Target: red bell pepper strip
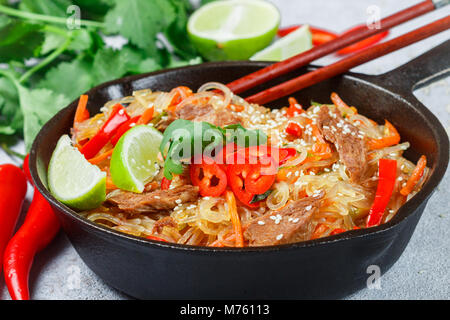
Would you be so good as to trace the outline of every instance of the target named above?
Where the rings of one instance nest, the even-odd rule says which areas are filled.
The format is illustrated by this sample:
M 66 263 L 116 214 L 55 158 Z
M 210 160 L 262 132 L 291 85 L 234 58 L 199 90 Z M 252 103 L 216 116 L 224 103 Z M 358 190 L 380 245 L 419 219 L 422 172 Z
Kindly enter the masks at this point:
M 148 236 L 145 238 L 152 240 L 164 242 L 168 242 L 168 241 L 162 238 L 161 238 L 154 236 Z
M 297 123 L 291 122 L 290 122 L 286 128 L 286 133 L 292 136 L 297 138 L 302 136 L 303 131 L 301 127 Z
M 212 159 L 209 159 L 209 161 L 198 164 L 194 164 L 196 163 L 190 165 L 190 174 L 191 180 L 194 186 L 198 186 L 200 195 L 205 197 L 206 196 L 217 197 L 224 193 L 226 189 L 227 185 L 227 178 L 226 173 L 222 170 L 218 164 L 214 163 Z
M 20 168 L 11 164 L 0 165 L 0 257 L 3 257 L 4 252 L 8 242 L 13 235 L 14 230 L 21 211 L 22 205 L 26 195 L 27 187 L 27 178 Z M 0 264 L 0 274 L 2 270 L 2 266 Z
M 113 146 L 115 146 L 120 138 L 121 138 L 123 134 L 124 134 L 130 129 L 137 124 L 137 123 L 141 116 L 138 116 L 131 118 L 120 126 L 117 131 L 111 139 L 110 141 Z
M 116 104 L 113 108 L 111 114 L 107 120 L 103 125 L 97 134 L 93 137 L 81 148 L 80 152 L 88 159 L 93 158 L 109 141 L 114 135 L 122 124 L 129 120 L 130 118 L 125 109 L 122 105 Z
M 379 159 L 379 179 L 376 193 L 374 202 L 371 207 L 369 213 L 366 226 L 369 227 L 378 226 L 381 222 L 383 216 L 392 194 L 395 184 L 397 169 L 397 161 L 389 159 Z
M 171 184 L 171 182 L 173 181 L 166 178 L 164 176 L 161 182 L 161 190 L 168 190 Z
M 382 32 L 370 37 L 360 41 L 338 51 L 337 54 L 342 55 L 344 55 L 357 52 L 364 49 L 369 47 L 379 42 L 387 36 L 388 36 L 389 32 L 387 29 L 386 31 Z M 364 26 L 366 25 L 358 25 L 346 31 L 342 34 L 339 36 L 344 36 L 349 33 L 352 32 L 357 29 L 366 27 Z

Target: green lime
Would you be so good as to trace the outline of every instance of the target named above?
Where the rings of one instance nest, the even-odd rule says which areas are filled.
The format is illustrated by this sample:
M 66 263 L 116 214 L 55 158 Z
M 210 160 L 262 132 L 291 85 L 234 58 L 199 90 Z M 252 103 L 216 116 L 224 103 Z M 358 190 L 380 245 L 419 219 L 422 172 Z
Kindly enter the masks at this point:
M 280 20 L 280 15 L 278 9 L 272 4 L 268 2 L 260 0 L 227 0 L 225 1 L 215 1 L 203 6 L 193 13 L 189 19 L 187 27 L 190 39 L 203 57 L 209 60 L 245 60 L 251 57 L 255 53 L 268 46 L 272 41 L 277 31 Z
M 106 199 L 106 173 L 101 171 L 98 167 L 89 163 L 77 148 L 73 147 L 70 139 L 68 135 L 63 135 L 59 140 L 50 160 L 48 171 L 48 183 L 50 191 L 56 199 L 70 207 L 81 210 L 89 210 L 97 207 Z
M 251 57 L 250 60 L 257 61 L 279 61 L 284 60 L 308 50 L 312 48 L 312 36 L 308 25 L 305 25 L 300 28 L 273 43 L 273 44 L 259 52 L 258 52 Z
M 120 139 L 116 145 L 111 158 L 110 166 L 111 176 L 114 183 L 118 188 L 129 191 L 140 193 L 144 190 L 145 184 L 149 182 L 155 176 L 159 169 L 158 160 L 159 147 L 162 140 L 162 134 L 153 127 L 145 125 L 139 125 L 126 132 Z

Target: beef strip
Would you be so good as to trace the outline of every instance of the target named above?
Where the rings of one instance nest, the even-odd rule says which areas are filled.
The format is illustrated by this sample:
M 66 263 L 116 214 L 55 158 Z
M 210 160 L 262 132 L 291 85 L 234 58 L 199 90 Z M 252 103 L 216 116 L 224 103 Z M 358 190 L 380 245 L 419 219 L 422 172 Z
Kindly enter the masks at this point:
M 169 216 L 162 218 L 157 221 L 156 222 L 153 227 L 152 232 L 155 233 L 161 233 L 164 227 L 167 226 L 173 227 L 177 227 L 177 223 Z
M 367 150 L 365 141 L 358 128 L 344 119 L 339 112 L 335 110 L 333 111 L 326 106 L 321 106 L 319 114 L 318 123 L 320 129 L 326 140 L 332 142 L 335 146 L 339 154 L 341 160 L 349 171 L 351 180 L 354 182 L 359 182 L 367 167 Z
M 308 240 L 312 231 L 310 227 L 313 214 L 317 211 L 324 196 L 323 192 L 289 203 L 285 207 L 278 211 L 272 211 L 254 220 L 249 224 L 244 233 L 245 238 L 249 241 L 249 246 L 265 246 L 283 244 Z
M 185 104 L 185 105 L 177 109 L 175 113 L 178 118 L 198 122 L 204 121 L 215 125 L 221 127 L 232 124 L 240 123 L 241 119 L 235 115 L 229 110 L 225 108 L 221 109 L 216 109 L 210 104 L 203 105 Z
M 198 198 L 198 187 L 190 185 L 183 185 L 172 189 L 164 190 L 157 190 L 150 192 L 145 192 L 140 194 L 126 191 L 120 191 L 107 199 L 108 202 L 119 207 L 119 209 L 131 214 L 151 213 L 155 213 L 163 211 L 168 211 L 174 209 L 178 204 L 182 203 L 195 202 Z

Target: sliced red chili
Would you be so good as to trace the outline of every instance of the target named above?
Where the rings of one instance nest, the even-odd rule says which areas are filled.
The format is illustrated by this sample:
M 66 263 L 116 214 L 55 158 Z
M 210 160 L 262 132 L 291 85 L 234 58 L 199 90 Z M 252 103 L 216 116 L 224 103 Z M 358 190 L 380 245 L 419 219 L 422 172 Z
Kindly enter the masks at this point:
M 392 194 L 395 184 L 397 168 L 397 161 L 389 159 L 379 159 L 379 179 L 374 202 L 371 207 L 369 213 L 367 220 L 367 227 L 371 227 L 376 226 L 380 224 L 383 216 Z
M 336 39 L 338 35 L 332 32 L 322 29 L 309 26 L 312 36 L 312 42 L 314 46 L 320 45 L 326 42 Z M 296 30 L 302 26 L 303 25 L 294 25 L 296 26 L 292 26 L 284 28 L 280 28 L 277 33 L 278 37 L 283 37 Z
M 120 138 L 121 138 L 123 134 L 124 134 L 130 129 L 136 125 L 141 116 L 137 116 L 130 119 L 124 123 L 119 127 L 117 131 L 111 139 L 110 142 L 115 146 Z
M 247 175 L 250 171 L 250 165 L 246 164 L 232 164 L 227 166 L 227 172 L 228 184 L 239 201 L 245 205 L 249 207 L 254 208 L 259 207 L 259 203 L 249 203 L 252 201 L 254 194 L 246 190 L 245 186 L 244 181 Z
M 221 195 L 226 189 L 227 183 L 227 177 L 225 172 L 211 159 L 208 161 L 203 162 L 200 164 L 194 164 L 196 163 L 190 165 L 190 175 L 193 185 L 198 186 L 200 195 L 205 197 L 206 196 L 216 197 Z
M 275 181 L 276 177 L 275 174 L 264 174 L 261 165 L 252 165 L 250 170 L 244 180 L 245 185 L 245 189 L 249 192 L 255 194 L 263 194 L 268 191 Z
M 116 104 L 113 108 L 111 114 L 107 120 L 103 125 L 97 134 L 93 137 L 82 147 L 80 151 L 84 155 L 87 160 L 95 156 L 109 141 L 117 131 L 121 125 L 130 119 L 130 118 L 125 109 L 122 105 Z

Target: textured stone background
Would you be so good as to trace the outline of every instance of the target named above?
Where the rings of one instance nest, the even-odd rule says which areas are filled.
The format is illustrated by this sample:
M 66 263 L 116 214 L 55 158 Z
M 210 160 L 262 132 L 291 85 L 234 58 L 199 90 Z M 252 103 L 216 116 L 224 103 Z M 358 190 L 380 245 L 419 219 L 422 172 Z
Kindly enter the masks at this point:
M 381 278 L 381 289 L 364 289 L 352 295 L 347 299 L 450 299 L 450 239 L 449 235 L 450 223 L 449 201 L 450 195 L 450 179 L 448 171 L 443 181 L 430 200 L 409 244 L 397 263 Z M 53 243 L 36 257 L 30 278 L 31 294 L 34 299 L 128 299 L 130 298 L 109 287 L 84 264 L 64 234 L 60 233 Z M 420 1 L 399 0 L 271 0 L 280 8 L 283 26 L 301 23 L 308 23 L 312 25 L 339 32 L 356 24 L 365 22 L 368 18 L 366 11 L 369 6 L 378 6 L 383 17 Z M 359 67 L 354 70 L 370 74 L 380 74 L 395 68 L 450 38 L 450 30 L 441 34 Z M 418 99 L 436 114 L 446 129 L 450 133 L 450 79 L 447 78 L 415 92 Z M 450 14 L 450 8 L 445 8 L 416 19 L 392 30 L 390 38 Z M 0 299 L 10 299 L 1 276 L 0 283 Z M 328 64 L 337 58 L 330 56 L 317 61 L 318 64 Z M 0 149 L 0 163 L 16 161 L 8 158 Z M 23 145 L 17 145 L 16 149 L 23 152 Z M 27 197 L 31 199 L 31 191 Z

